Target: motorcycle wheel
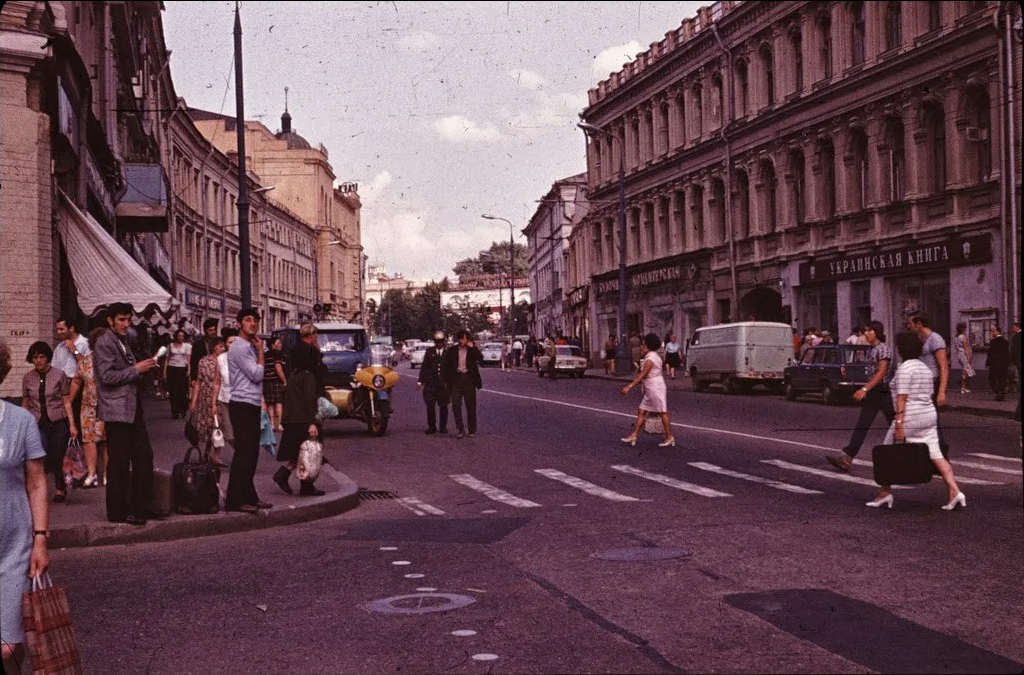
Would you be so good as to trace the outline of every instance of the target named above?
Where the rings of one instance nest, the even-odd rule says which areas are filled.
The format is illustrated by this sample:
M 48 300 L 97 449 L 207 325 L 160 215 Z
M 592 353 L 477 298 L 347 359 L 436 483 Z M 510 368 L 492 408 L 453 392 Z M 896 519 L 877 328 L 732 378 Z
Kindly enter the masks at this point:
M 387 430 L 390 414 L 390 406 L 389 402 L 379 401 L 376 404 L 375 413 L 367 423 L 369 433 L 373 436 L 378 437 L 383 436 Z

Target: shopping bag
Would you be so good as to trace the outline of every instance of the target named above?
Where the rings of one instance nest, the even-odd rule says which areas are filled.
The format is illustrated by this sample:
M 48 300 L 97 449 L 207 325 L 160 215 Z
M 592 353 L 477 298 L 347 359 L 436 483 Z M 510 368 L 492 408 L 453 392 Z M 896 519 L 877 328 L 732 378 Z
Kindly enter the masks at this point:
M 297 475 L 300 480 L 314 481 L 318 476 L 321 469 L 323 458 L 323 445 L 314 439 L 308 439 L 300 445 L 298 462 L 297 467 Z
M 211 439 L 212 447 L 216 449 L 224 448 L 225 444 L 225 440 L 224 435 L 219 426 L 218 416 L 214 414 L 214 428 L 211 434 Z
M 338 416 L 339 412 L 338 408 L 328 398 L 320 396 L 318 400 L 316 418 L 318 423 L 322 424 L 327 420 Z
M 22 612 L 26 643 L 31 659 L 32 673 L 42 675 L 79 675 L 84 671 L 71 617 L 69 603 L 63 586 L 54 586 L 48 574 L 32 578 L 31 590 L 23 595 Z
M 200 445 L 198 429 L 195 423 L 194 414 L 191 410 L 186 415 L 184 429 L 184 435 L 189 444 L 193 446 L 199 447 Z
M 71 488 L 79 484 L 82 479 L 86 476 L 87 472 L 84 459 L 84 454 L 78 438 L 71 438 L 68 443 L 63 462 L 62 471 L 64 475 L 64 481 L 66 488 Z
M 276 457 L 276 450 L 277 440 L 272 428 L 268 414 L 266 410 L 261 410 L 260 446 L 273 456 Z
M 660 416 L 649 415 L 646 416 L 644 427 L 644 431 L 650 434 L 661 435 L 665 433 L 665 429 Z
M 928 445 L 924 443 L 895 443 L 891 444 L 875 446 L 872 451 L 874 481 L 880 485 L 909 485 L 927 483 L 932 480 L 934 464 L 930 458 Z
M 171 477 L 174 510 L 184 514 L 194 514 L 217 513 L 219 509 L 219 497 L 218 484 L 220 476 L 220 470 L 209 463 L 197 447 L 189 447 L 182 462 L 173 465 Z M 196 451 L 197 461 L 192 460 L 192 451 Z

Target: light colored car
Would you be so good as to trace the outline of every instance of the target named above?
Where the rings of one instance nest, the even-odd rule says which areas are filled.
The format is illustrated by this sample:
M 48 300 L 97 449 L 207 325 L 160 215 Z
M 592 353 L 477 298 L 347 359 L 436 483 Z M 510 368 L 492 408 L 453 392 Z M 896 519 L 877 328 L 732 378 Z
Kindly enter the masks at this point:
M 687 368 L 695 391 L 703 391 L 709 384 L 722 384 L 728 393 L 748 392 L 758 384 L 763 384 L 773 391 L 782 392 L 784 369 L 793 363 L 793 329 L 786 323 L 749 321 L 698 328 L 690 339 L 687 354 Z
M 427 349 L 431 347 L 432 343 L 418 342 L 413 345 L 409 354 L 410 366 L 413 368 L 418 368 L 422 366 Z
M 497 366 L 501 366 L 502 350 L 502 343 L 498 342 L 488 342 L 483 345 L 481 349 L 482 357 L 482 366 L 492 365 Z
M 568 345 L 556 345 L 554 369 L 551 368 L 551 357 L 546 354 L 539 356 L 535 361 L 539 376 L 543 377 L 546 372 L 554 377 L 560 374 L 576 377 L 584 377 L 587 365 L 587 361 L 579 347 Z

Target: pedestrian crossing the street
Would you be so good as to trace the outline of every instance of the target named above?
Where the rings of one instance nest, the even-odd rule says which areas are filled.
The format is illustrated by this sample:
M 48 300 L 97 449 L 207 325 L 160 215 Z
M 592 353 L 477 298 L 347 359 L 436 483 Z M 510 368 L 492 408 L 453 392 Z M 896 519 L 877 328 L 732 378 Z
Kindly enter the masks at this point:
M 650 472 L 639 467 L 625 464 L 609 465 L 610 470 L 704 498 L 734 497 L 733 492 L 701 484 L 700 478 L 709 474 L 720 479 L 733 479 L 759 487 L 783 491 L 796 495 L 813 496 L 827 494 L 820 483 L 825 480 L 876 488 L 877 484 L 868 476 L 850 474 L 810 465 L 775 458 L 759 460 L 761 464 L 802 477 L 817 484 L 803 485 L 753 473 L 743 472 L 708 462 L 689 462 L 678 470 L 688 472 L 690 476 L 674 476 Z M 978 472 L 990 472 L 1000 477 L 1010 474 L 1020 475 L 1020 471 L 994 462 L 1013 463 L 1017 458 L 981 453 L 970 453 L 977 461 L 954 461 L 958 482 L 965 485 L 984 486 L 1003 486 L 1005 482 L 976 477 Z M 624 504 L 658 501 L 613 490 L 554 468 L 533 469 L 533 474 L 606 501 Z M 452 481 L 504 505 L 520 509 L 543 507 L 542 503 L 516 495 L 469 474 L 453 474 L 448 476 Z M 416 497 L 406 496 L 396 500 L 402 506 L 419 516 L 444 516 L 446 511 Z M 870 461 L 855 458 L 854 465 L 860 467 L 871 467 Z M 564 496 L 552 497 L 550 504 L 563 503 Z M 913 490 L 915 486 L 893 486 L 900 490 Z M 964 477 L 963 472 L 974 474 Z

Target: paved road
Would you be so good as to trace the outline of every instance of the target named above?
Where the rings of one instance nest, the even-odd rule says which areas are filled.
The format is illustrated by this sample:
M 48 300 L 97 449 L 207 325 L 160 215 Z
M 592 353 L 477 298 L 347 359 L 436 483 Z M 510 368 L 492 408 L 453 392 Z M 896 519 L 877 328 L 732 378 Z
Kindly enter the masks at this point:
M 822 459 L 823 449 L 841 447 L 857 410 L 768 396 L 678 393 L 670 400 L 679 447 L 662 449 L 650 435 L 633 448 L 620 444 L 639 396 L 622 397 L 613 383 L 591 380 L 550 382 L 525 373 L 486 372 L 477 439 L 422 435 L 425 423 L 410 371 L 402 369 L 398 412 L 385 439 L 369 439 L 356 424 L 333 423 L 327 452 L 334 462 L 367 490 L 391 493 L 341 517 L 287 528 L 181 542 L 56 552 L 54 572 L 68 587 L 89 672 L 859 672 L 1019 672 L 1024 662 L 1024 598 L 1018 588 L 1024 572 L 1019 424 L 953 413 L 944 416 L 969 509 L 944 513 L 945 489 L 938 483 L 898 491 L 895 510 L 882 512 L 863 506 L 875 493 L 868 466 L 858 466 L 850 477 L 834 473 Z M 688 556 L 647 562 L 605 560 L 593 554 L 627 548 L 649 554 L 661 547 Z M 414 611 L 474 600 L 463 608 L 419 614 L 372 612 L 366 604 L 407 593 L 412 599 L 388 601 L 377 609 Z

